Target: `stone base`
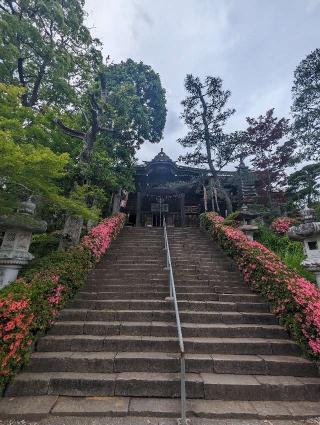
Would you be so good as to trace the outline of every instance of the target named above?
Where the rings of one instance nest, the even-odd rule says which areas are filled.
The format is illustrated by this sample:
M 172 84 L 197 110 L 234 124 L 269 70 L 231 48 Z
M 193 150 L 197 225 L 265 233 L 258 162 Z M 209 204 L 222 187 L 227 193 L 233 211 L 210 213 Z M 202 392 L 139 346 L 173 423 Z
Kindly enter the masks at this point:
M 1 265 L 0 263 L 0 289 L 1 289 L 9 284 L 14 281 L 15 281 L 21 268 L 22 268 L 22 265 Z

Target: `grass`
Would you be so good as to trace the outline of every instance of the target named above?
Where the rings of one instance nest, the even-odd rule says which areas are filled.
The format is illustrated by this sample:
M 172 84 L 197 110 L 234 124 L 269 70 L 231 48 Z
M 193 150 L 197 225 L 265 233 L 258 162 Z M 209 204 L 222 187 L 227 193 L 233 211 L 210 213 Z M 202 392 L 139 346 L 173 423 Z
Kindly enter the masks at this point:
M 300 275 L 313 282 L 316 282 L 314 274 L 301 265 L 301 263 L 305 258 L 303 251 L 303 246 L 302 242 L 290 240 L 286 235 L 282 236 L 275 233 L 266 226 L 259 226 L 259 232 L 255 238 L 256 240 L 260 242 L 269 249 L 280 257 L 283 262 L 290 268 L 298 272 Z

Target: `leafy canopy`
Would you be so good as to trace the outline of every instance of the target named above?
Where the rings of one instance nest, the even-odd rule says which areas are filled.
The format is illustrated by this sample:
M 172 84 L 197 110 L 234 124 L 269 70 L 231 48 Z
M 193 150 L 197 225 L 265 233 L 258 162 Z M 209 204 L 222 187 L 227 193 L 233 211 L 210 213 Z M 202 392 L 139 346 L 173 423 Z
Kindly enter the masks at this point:
M 259 173 L 259 180 L 262 190 L 266 191 L 270 207 L 272 203 L 272 191 L 279 184 L 285 180 L 285 168 L 291 164 L 295 147 L 296 146 L 293 140 L 287 138 L 290 129 L 288 120 L 284 118 L 279 119 L 274 116 L 274 109 L 269 109 L 265 115 L 261 115 L 257 118 L 246 118 L 249 125 L 247 129 L 247 154 L 251 156 L 251 162 L 254 168 Z
M 297 142 L 300 149 L 300 158 L 309 160 L 312 159 L 319 160 L 320 156 L 320 49 L 318 48 L 308 55 L 297 67 L 294 74 L 294 84 L 292 89 L 293 99 L 292 113 L 293 117 L 293 134 Z
M 2 212 L 11 213 L 16 207 L 18 202 L 30 196 L 39 198 L 44 202 L 72 212 L 90 217 L 96 217 L 95 212 L 88 210 L 84 203 L 76 199 L 72 200 L 63 196 L 61 192 L 61 179 L 64 178 L 69 159 L 68 153 L 57 154 L 39 142 L 44 138 L 50 139 L 50 132 L 45 123 L 45 118 L 42 114 L 38 124 L 38 113 L 21 104 L 21 97 L 23 93 L 23 89 L 3 84 L 0 85 L 0 185 L 1 208 Z
M 0 0 L 0 58 L 0 80 L 8 84 L 21 85 L 26 89 L 21 99 L 24 106 L 33 106 L 37 104 L 56 104 L 61 108 L 62 106 L 76 103 L 78 97 L 86 88 L 94 72 L 101 63 L 100 42 L 91 37 L 89 29 L 84 25 L 84 0 L 70 0 L 66 1 L 56 0 Z
M 189 74 L 185 80 L 185 86 L 188 96 L 181 102 L 184 109 L 181 116 L 190 130 L 185 137 L 178 139 L 178 141 L 183 147 L 193 148 L 193 150 L 185 155 L 181 156 L 179 159 L 191 164 L 207 164 L 214 175 L 226 165 L 234 160 L 237 155 L 237 147 L 239 146 L 241 138 L 241 132 L 228 135 L 224 133 L 223 128 L 229 117 L 234 114 L 235 110 L 225 107 L 232 92 L 222 89 L 222 78 L 207 76 L 203 83 L 199 78 Z
M 320 193 L 320 163 L 313 163 L 305 166 L 301 169 L 289 175 L 287 183 L 288 185 L 287 189 L 286 194 L 290 202 L 300 207 L 302 202 L 302 204 L 306 202 L 309 207 L 313 202 L 318 201 Z

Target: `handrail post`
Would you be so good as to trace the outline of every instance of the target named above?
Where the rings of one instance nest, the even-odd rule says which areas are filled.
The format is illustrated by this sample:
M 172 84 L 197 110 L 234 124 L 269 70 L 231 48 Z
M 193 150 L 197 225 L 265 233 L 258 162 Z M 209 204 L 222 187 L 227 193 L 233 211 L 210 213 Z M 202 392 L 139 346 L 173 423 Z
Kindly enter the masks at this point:
M 182 425 L 186 425 L 186 393 L 185 374 L 185 356 L 183 351 L 181 354 L 181 402 L 181 421 Z
M 165 247 L 167 258 L 167 269 L 169 269 L 169 280 L 170 298 L 173 299 L 175 312 L 177 329 L 180 351 L 180 370 L 181 392 L 181 416 L 180 421 L 181 425 L 187 425 L 186 412 L 186 385 L 185 358 L 184 345 L 182 333 L 178 302 L 177 301 L 175 286 L 169 245 L 166 225 L 165 216 L 163 220 Z

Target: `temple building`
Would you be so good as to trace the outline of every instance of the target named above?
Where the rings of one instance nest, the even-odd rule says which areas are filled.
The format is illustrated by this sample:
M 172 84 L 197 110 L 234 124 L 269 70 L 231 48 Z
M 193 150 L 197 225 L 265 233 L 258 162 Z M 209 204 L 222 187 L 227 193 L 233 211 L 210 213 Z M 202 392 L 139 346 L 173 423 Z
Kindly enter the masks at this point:
M 129 216 L 129 224 L 137 226 L 161 226 L 164 216 L 168 226 L 197 226 L 199 221 L 199 215 L 206 210 L 211 211 L 218 211 L 225 216 L 226 205 L 224 199 L 220 197 L 217 191 L 213 186 L 210 171 L 205 169 L 179 165 L 166 155 L 162 149 L 152 160 L 136 166 L 136 173 L 135 180 L 136 192 L 129 194 L 126 209 Z M 221 171 L 219 175 L 224 187 L 228 191 L 235 209 L 240 208 L 242 204 L 253 204 L 256 196 L 255 181 L 254 175 L 241 160 L 236 171 Z

